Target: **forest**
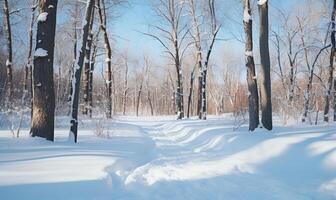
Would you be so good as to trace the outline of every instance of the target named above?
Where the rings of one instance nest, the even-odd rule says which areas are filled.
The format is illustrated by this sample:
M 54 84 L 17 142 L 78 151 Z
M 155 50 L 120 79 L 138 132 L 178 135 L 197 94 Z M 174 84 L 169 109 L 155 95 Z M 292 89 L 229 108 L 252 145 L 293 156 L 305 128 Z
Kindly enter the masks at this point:
M 336 0 L 85 0 L 1 0 L 0 27 L 0 192 L 4 199 L 217 199 L 223 200 L 268 199 L 336 199 L 336 68 L 334 63 L 336 47 Z

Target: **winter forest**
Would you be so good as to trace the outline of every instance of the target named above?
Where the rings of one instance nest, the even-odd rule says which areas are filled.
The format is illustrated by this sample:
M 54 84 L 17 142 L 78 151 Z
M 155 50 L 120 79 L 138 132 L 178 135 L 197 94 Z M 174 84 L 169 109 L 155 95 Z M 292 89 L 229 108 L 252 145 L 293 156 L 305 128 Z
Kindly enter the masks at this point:
M 336 199 L 336 48 L 336 0 L 88 0 L 0 0 L 0 167 L 0 200 L 28 199 L 135 200 L 207 199 L 230 200 L 309 200 L 313 199 L 326 200 Z

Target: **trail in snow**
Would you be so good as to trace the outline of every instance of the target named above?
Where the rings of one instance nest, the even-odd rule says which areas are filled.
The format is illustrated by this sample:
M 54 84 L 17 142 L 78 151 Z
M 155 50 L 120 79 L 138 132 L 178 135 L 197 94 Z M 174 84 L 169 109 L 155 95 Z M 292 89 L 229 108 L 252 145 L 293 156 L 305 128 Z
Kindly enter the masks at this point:
M 175 121 L 172 117 L 146 118 L 120 117 L 115 120 L 106 122 L 104 128 L 109 131 L 108 138 L 97 137 L 93 134 L 97 122 L 89 120 L 82 121 L 78 145 L 66 142 L 67 133 L 61 122 L 57 122 L 56 142 L 52 143 L 36 138 L 29 138 L 26 132 L 20 139 L 11 138 L 5 129 L 0 132 L 0 193 L 7 199 L 126 199 L 221 199 L 229 200 L 252 199 L 336 199 L 336 138 L 335 125 L 278 127 L 272 132 L 260 130 L 254 133 L 248 133 L 246 125 L 234 132 L 232 127 L 233 119 L 229 116 L 212 118 L 206 121 L 194 120 Z

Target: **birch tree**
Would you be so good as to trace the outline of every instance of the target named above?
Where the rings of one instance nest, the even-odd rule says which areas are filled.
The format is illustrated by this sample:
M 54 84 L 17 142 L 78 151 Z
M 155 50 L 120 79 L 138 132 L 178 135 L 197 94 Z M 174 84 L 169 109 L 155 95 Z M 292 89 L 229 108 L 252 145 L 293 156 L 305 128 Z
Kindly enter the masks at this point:
M 196 64 L 198 68 L 199 72 L 198 83 L 198 108 L 197 108 L 199 119 L 206 119 L 207 111 L 207 103 L 206 99 L 207 90 L 206 92 L 207 71 L 209 66 L 210 58 L 214 44 L 216 40 L 217 35 L 221 27 L 217 23 L 215 8 L 215 0 L 208 0 L 204 2 L 207 6 L 206 8 L 207 13 L 203 13 L 204 18 L 206 18 L 207 23 L 200 23 L 199 17 L 202 16 L 202 14 L 198 13 L 197 10 L 202 10 L 200 7 L 202 6 L 201 1 L 189 0 L 189 12 L 192 19 L 192 33 L 191 35 L 194 41 L 195 48 L 196 52 Z M 210 33 L 205 35 L 201 33 L 202 29 Z M 206 50 L 204 57 L 202 50 Z
M 36 46 L 34 56 L 33 81 L 33 101 L 31 125 L 31 129 L 30 131 L 32 136 L 37 136 L 45 138 L 52 141 L 54 140 L 54 130 L 55 100 L 53 76 L 54 47 L 56 24 L 57 0 L 39 0 L 39 15 L 37 19 L 37 27 Z

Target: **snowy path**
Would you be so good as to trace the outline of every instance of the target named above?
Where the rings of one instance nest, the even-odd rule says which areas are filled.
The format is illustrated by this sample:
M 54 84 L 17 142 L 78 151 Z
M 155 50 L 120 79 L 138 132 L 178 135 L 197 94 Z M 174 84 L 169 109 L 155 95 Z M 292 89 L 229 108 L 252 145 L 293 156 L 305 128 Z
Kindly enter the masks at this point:
M 176 121 L 170 118 L 128 118 L 119 119 L 109 124 L 110 138 L 98 138 L 92 134 L 92 124 L 87 124 L 87 130 L 81 131 L 79 143 L 75 145 L 65 141 L 66 131 L 58 128 L 56 143 L 50 143 L 36 138 L 32 139 L 25 136 L 19 139 L 10 138 L 6 131 L 0 131 L 0 194 L 5 195 L 6 199 L 146 199 L 222 199 L 228 200 L 263 199 L 320 199 L 336 199 L 336 126 L 302 126 L 281 128 L 277 126 L 272 133 L 261 131 L 251 134 L 243 127 L 237 131 L 232 130 L 233 120 L 229 117 L 208 119 L 207 121 L 191 120 Z

